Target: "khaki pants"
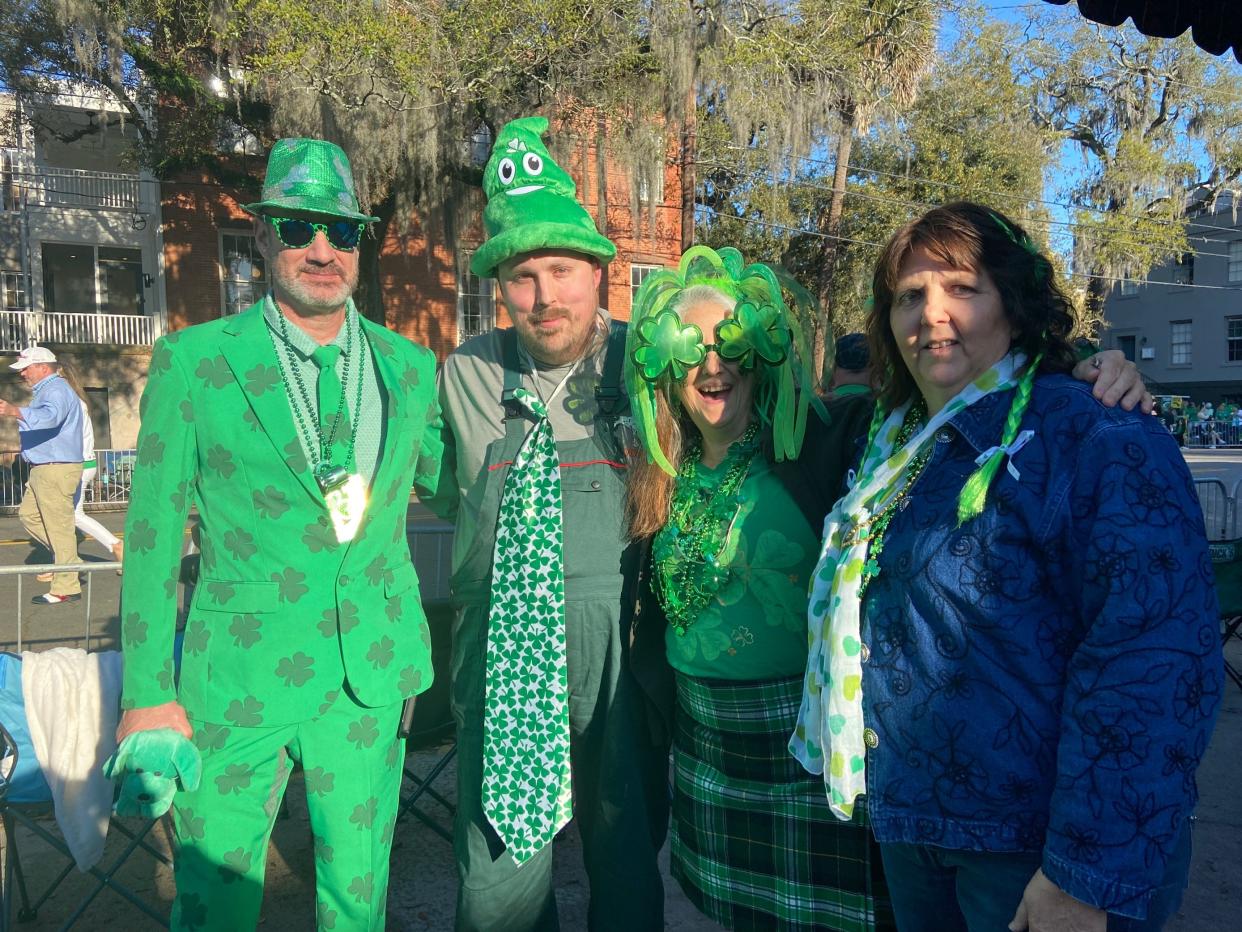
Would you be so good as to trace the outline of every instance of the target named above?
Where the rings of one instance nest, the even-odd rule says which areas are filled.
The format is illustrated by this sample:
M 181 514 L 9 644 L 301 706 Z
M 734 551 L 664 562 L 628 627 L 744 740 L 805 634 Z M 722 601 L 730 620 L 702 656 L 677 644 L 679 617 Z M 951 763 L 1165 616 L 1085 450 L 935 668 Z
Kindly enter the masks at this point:
M 54 564 L 79 563 L 74 516 L 74 502 L 84 467 L 79 463 L 54 463 L 32 466 L 17 516 L 27 533 L 53 553 Z M 55 573 L 49 592 L 58 596 L 79 594 L 81 589 L 77 572 Z

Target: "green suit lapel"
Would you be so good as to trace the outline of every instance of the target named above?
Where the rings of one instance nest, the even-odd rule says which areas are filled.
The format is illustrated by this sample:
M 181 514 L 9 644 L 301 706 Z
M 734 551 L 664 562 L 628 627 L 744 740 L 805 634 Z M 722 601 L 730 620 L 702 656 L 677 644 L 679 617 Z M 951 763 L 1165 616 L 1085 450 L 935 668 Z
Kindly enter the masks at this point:
M 395 445 L 399 440 L 396 430 L 408 401 L 396 367 L 396 355 L 388 331 L 359 315 L 367 338 L 384 399 L 386 424 L 367 510 L 355 540 L 360 539 L 376 512 L 386 507 L 393 499 L 393 484 L 402 474 L 402 463 Z
M 265 433 L 282 459 L 312 497 L 322 505 L 323 500 L 297 436 L 287 396 L 267 326 L 262 315 L 262 302 L 258 302 L 229 321 L 224 328 L 224 335 L 221 339 L 221 352 L 242 389 L 260 429 Z

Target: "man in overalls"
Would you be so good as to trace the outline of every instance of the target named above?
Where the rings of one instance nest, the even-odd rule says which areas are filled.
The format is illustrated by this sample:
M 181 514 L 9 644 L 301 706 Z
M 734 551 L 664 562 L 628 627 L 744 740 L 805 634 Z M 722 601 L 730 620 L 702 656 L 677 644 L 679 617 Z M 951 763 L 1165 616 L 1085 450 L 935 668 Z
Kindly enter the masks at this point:
M 622 534 L 625 464 L 616 434 L 624 328 L 597 306 L 602 267 L 616 252 L 578 202 L 573 180 L 552 160 L 540 138 L 548 123 L 543 118 L 524 118 L 503 127 L 485 171 L 487 242 L 473 255 L 473 273 L 497 279 L 514 327 L 473 338 L 448 357 L 439 377 L 447 446 L 438 488 L 421 490 L 424 502 L 456 521 L 452 585 L 457 611 L 453 642 L 453 702 L 459 752 L 455 850 L 460 880 L 456 922 L 458 930 L 552 930 L 559 927 L 551 882 L 552 840 L 571 816 L 577 819 L 591 891 L 590 929 L 642 930 L 663 928 L 663 891 L 656 860 L 667 817 L 667 759 L 650 737 L 640 696 L 627 666 L 628 637 L 623 634 L 623 585 L 637 567 Z

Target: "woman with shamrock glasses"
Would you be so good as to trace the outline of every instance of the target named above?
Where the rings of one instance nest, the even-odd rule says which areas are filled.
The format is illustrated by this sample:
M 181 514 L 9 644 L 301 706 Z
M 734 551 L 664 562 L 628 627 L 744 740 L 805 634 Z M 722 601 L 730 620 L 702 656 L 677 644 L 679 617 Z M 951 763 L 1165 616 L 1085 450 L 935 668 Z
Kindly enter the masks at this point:
M 982 206 L 962 203 L 938 208 L 898 230 L 877 263 L 867 330 L 877 371 L 884 374 L 857 480 L 825 520 L 825 539 L 810 598 L 810 648 L 803 704 L 789 747 L 809 769 L 822 773 L 835 818 L 856 819 L 864 792 L 868 821 L 880 845 L 897 924 L 905 932 L 989 929 L 1158 930 L 1179 904 L 1188 872 L 1195 769 L 1207 743 L 1220 699 L 1221 663 L 1217 610 L 1203 522 L 1187 466 L 1158 419 L 1100 406 L 1086 387 L 1066 377 L 1075 356 L 1068 341 L 1073 312 L 1051 264 L 1016 223 Z
M 667 661 L 675 671 L 671 856 L 673 874 L 699 910 L 731 929 L 891 929 L 878 854 L 862 821 L 840 825 L 829 814 L 820 779 L 805 772 L 784 747 L 796 718 L 806 657 L 806 591 L 816 557 L 822 518 L 839 492 L 858 435 L 865 430 L 871 398 L 846 398 L 830 405 L 830 425 L 807 409 L 814 396 L 799 316 L 786 305 L 776 271 L 760 264 L 745 266 L 737 250 L 693 247 L 676 269 L 653 272 L 639 289 L 629 331 L 626 378 L 636 430 L 651 462 L 633 458 L 629 478 L 630 534 L 650 542 L 649 586 L 635 631 L 634 668 L 639 676 Z M 810 299 L 790 282 L 807 312 Z
M 737 250 L 693 247 L 676 268 L 652 272 L 636 295 L 626 355 L 626 379 L 637 436 L 647 455 L 632 458 L 628 485 L 630 536 L 652 546 L 631 651 L 632 668 L 651 695 L 657 695 L 674 744 L 672 871 L 700 910 L 732 929 L 853 930 L 893 927 L 877 849 L 859 814 L 853 822 L 839 823 L 830 813 L 821 779 L 804 771 L 785 748 L 796 721 L 807 657 L 806 593 L 819 548 L 820 527 L 840 492 L 871 415 L 871 396 L 845 397 L 809 412 L 811 374 L 802 361 L 810 357 L 799 322 L 811 318 L 812 299 L 779 270 L 744 263 Z M 1144 393 L 1135 369 L 1114 352 L 1080 370 L 1101 396 L 1133 406 Z M 786 305 L 783 289 L 795 297 L 795 310 Z

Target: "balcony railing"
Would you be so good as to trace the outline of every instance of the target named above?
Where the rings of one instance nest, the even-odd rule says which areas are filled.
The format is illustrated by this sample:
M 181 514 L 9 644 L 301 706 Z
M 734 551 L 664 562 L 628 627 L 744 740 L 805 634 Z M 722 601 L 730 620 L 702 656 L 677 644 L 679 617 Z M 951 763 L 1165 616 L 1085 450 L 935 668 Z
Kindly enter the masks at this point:
M 36 343 L 93 344 L 149 346 L 153 344 L 155 336 L 155 319 L 145 315 L 126 315 L 83 313 L 0 311 L 0 352 L 14 352 Z
M 149 210 L 154 206 L 156 185 L 147 185 L 135 174 L 51 167 L 37 164 L 30 152 L 19 149 L 1 149 L 0 154 L 0 186 L 3 190 L 5 206 L 15 210 L 24 205 L 31 207 L 71 207 L 128 210 Z

